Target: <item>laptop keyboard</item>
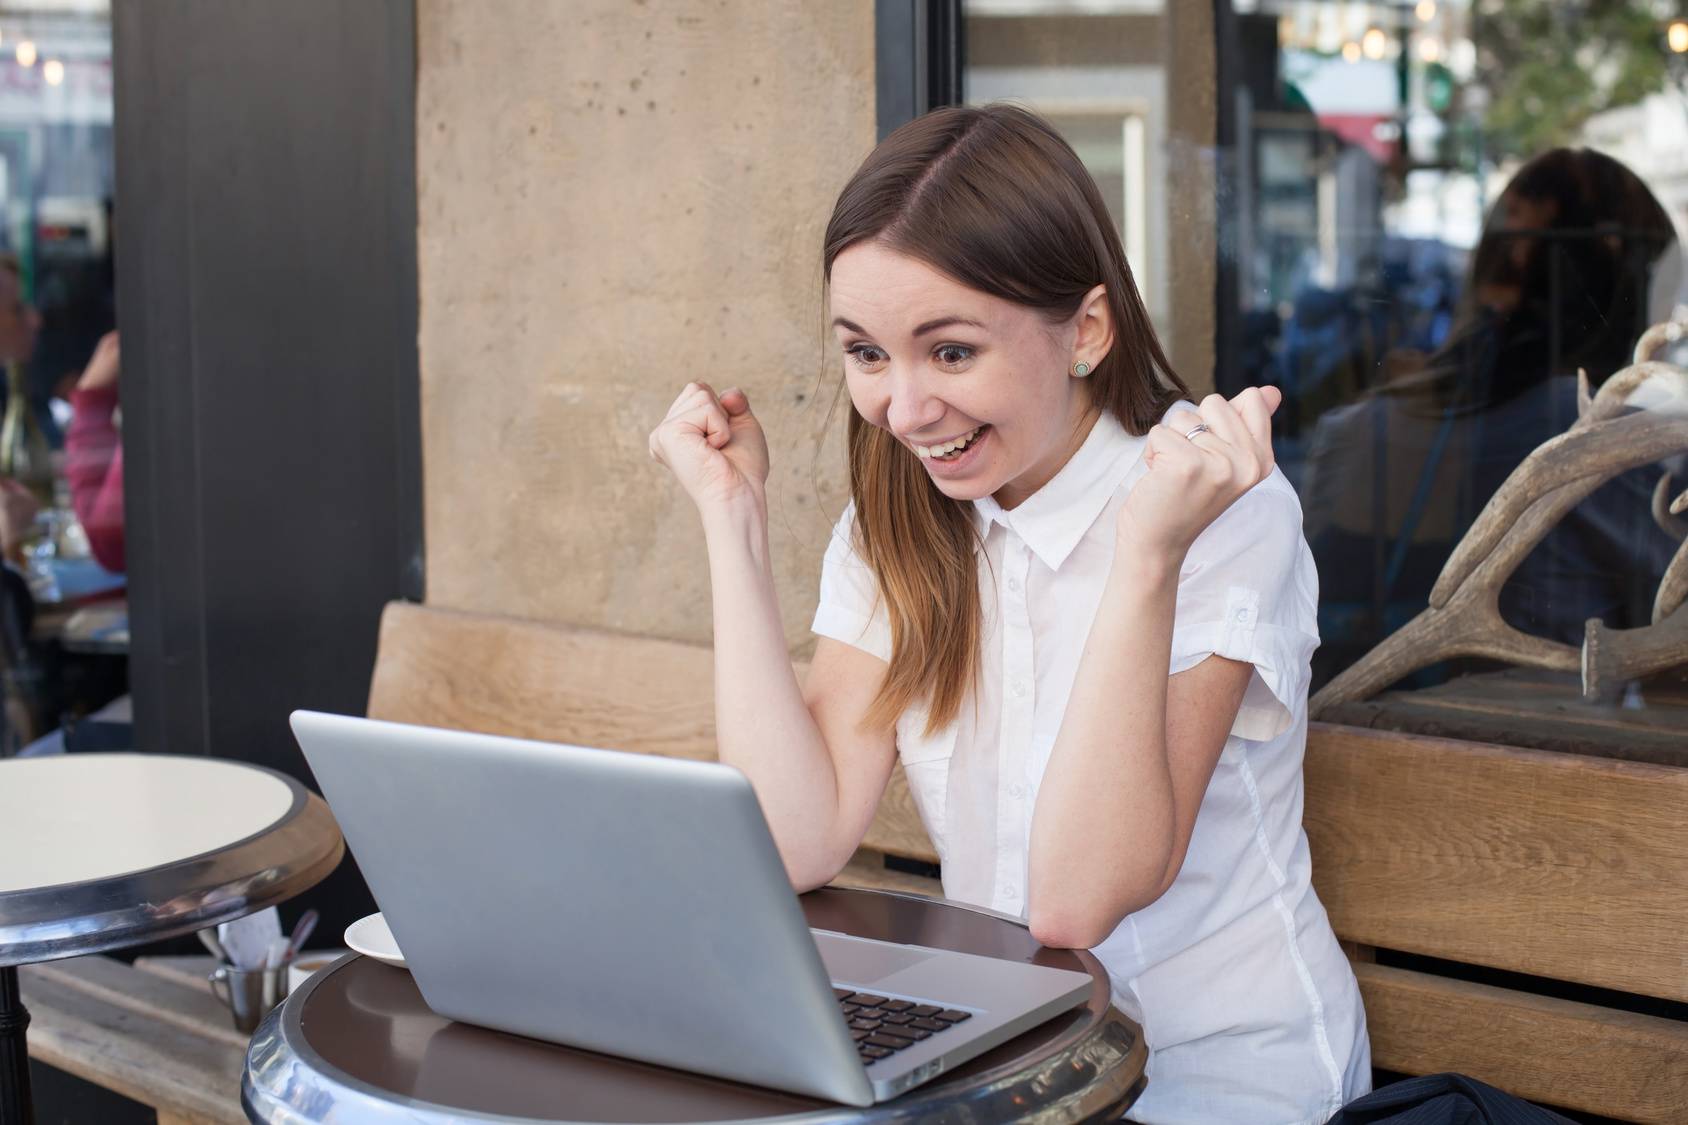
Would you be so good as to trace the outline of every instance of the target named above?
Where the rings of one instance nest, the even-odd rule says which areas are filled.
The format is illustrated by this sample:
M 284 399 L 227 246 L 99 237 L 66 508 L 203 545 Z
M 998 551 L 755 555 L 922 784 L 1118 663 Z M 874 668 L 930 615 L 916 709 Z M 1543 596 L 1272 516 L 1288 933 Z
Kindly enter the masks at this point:
M 863 1062 L 870 1064 L 942 1032 L 970 1018 L 971 1013 L 918 1002 L 835 988 L 834 992 Z

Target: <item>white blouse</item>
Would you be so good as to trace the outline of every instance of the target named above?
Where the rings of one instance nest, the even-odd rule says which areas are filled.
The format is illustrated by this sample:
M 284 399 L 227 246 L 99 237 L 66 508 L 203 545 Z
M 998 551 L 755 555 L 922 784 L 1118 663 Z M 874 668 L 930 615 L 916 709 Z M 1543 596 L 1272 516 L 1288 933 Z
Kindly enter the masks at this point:
M 1159 900 L 1126 918 L 1094 951 L 1111 973 L 1115 1003 L 1143 1025 L 1150 1052 L 1148 1088 L 1127 1119 L 1144 1123 L 1321 1122 L 1370 1087 L 1369 1046 L 1356 982 L 1311 885 L 1308 846 L 1301 824 L 1309 660 L 1317 644 L 1317 572 L 1302 535 L 1300 502 L 1277 470 L 1203 531 L 1182 563 L 1169 671 L 1178 674 L 1214 654 L 1254 665 L 1254 674 L 1203 800 L 1185 859 L 1173 885 Z M 986 498 L 973 503 L 985 547 L 978 560 L 983 619 L 979 688 L 951 724 L 927 738 L 925 706 L 911 707 L 896 724 L 897 746 L 915 802 L 941 860 L 946 897 L 1025 917 L 1032 812 L 1115 551 L 1115 516 L 1141 474 L 1144 442 L 1105 414 L 1055 478 L 1010 512 Z M 854 512 L 846 509 L 825 557 L 814 631 L 890 660 L 890 626 L 871 571 L 852 549 Z

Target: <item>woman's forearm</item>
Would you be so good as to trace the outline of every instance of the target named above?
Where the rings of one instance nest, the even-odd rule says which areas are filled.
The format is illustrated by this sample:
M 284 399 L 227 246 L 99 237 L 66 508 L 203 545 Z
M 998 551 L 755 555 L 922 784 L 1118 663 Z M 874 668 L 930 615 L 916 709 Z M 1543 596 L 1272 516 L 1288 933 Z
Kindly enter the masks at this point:
M 848 849 L 839 842 L 838 781 L 833 761 L 805 701 L 790 660 L 778 606 L 768 548 L 766 515 L 760 506 L 745 505 L 704 516 L 713 601 L 716 730 L 720 760 L 739 768 L 751 780 L 794 885 L 804 889 L 832 878 Z
M 1100 940 L 1124 915 L 1159 897 L 1173 851 L 1175 809 L 1167 746 L 1168 675 L 1179 560 L 1145 560 L 1122 548 L 1110 575 L 1082 655 L 1062 724 L 1040 787 L 1030 840 L 1028 904 L 1033 932 L 1048 945 L 1089 946 Z

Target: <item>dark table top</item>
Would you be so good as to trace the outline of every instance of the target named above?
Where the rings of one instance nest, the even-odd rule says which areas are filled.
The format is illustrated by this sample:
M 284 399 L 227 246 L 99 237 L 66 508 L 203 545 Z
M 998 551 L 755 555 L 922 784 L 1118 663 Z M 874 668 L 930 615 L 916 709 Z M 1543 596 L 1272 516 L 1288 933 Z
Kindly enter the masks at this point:
M 266 1019 L 251 1042 L 242 1100 L 252 1121 L 297 1123 L 349 1119 L 372 1122 L 516 1121 L 627 1122 L 749 1121 L 814 1122 L 935 1120 L 991 1124 L 1034 1117 L 1043 1121 L 1117 1120 L 1142 1091 L 1147 1052 L 1139 1027 L 1111 1006 L 1107 973 L 1089 952 L 1045 949 L 1015 919 L 911 895 L 827 888 L 800 898 L 811 927 L 1089 972 L 1095 985 L 1087 1003 L 888 1103 L 862 1110 L 569 1048 L 443 1019 L 428 1009 L 408 973 L 359 956 L 348 957 L 315 977 Z

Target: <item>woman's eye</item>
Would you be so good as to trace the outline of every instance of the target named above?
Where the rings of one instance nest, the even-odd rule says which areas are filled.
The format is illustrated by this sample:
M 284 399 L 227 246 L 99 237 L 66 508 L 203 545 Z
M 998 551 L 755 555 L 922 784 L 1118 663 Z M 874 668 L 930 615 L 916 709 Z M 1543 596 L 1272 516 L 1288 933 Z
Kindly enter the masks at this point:
M 877 366 L 885 360 L 884 353 L 872 346 L 863 344 L 857 344 L 846 349 L 846 353 L 860 367 L 869 368 Z
M 937 348 L 934 353 L 940 364 L 947 366 L 958 366 L 964 363 L 972 357 L 974 353 L 972 348 L 960 345 L 946 344 Z

